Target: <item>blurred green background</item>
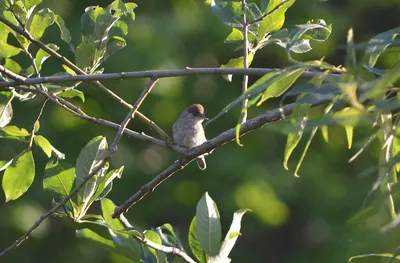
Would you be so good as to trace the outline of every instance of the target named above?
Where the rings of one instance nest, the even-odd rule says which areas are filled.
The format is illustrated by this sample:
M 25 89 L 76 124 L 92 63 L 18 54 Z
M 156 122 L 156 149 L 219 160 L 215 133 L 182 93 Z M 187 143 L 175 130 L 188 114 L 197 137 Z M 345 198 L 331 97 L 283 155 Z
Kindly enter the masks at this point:
M 362 253 L 394 252 L 400 242 L 397 229 L 383 235 L 376 228 L 388 219 L 384 213 L 378 213 L 367 220 L 348 222 L 361 208 L 377 174 L 361 176 L 362 172 L 378 162 L 379 145 L 374 144 L 354 162 L 349 165 L 348 160 L 362 145 L 356 143 L 354 149 L 348 150 L 344 130 L 338 126 L 329 129 L 329 144 L 325 143 L 319 133 L 313 141 L 298 178 L 282 167 L 283 155 L 286 138 L 270 125 L 242 138 L 243 148 L 232 142 L 215 151 L 207 160 L 208 169 L 202 172 L 193 164 L 167 181 L 132 208 L 126 215 L 132 223 L 146 230 L 168 222 L 177 227 L 187 249 L 187 235 L 190 222 L 195 213 L 197 201 L 206 190 L 219 206 L 224 233 L 228 230 L 234 211 L 249 207 L 253 212 L 246 214 L 242 222 L 242 234 L 231 254 L 232 262 L 346 262 L 350 256 Z M 111 72 L 192 67 L 216 67 L 239 54 L 231 51 L 222 41 L 230 32 L 201 0 L 143 0 L 137 2 L 136 21 L 129 34 L 127 47 L 113 55 L 103 66 L 106 72 Z M 299 58 L 305 60 L 326 57 L 326 61 L 336 65 L 344 63 L 345 53 L 344 46 L 348 28 L 354 27 L 356 42 L 363 42 L 381 32 L 399 26 L 400 0 L 369 0 L 331 1 L 299 0 L 287 11 L 285 27 L 289 28 L 312 19 L 321 18 L 332 24 L 333 33 L 326 43 L 312 43 L 313 51 Z M 241 93 L 241 78 L 236 76 L 231 84 L 219 76 L 199 76 L 161 79 L 140 110 L 169 133 L 173 123 L 183 109 L 194 103 L 204 104 L 208 117 L 213 116 Z M 75 224 L 68 219 L 51 218 L 43 223 L 26 242 L 16 249 L 0 258 L 0 262 L 86 262 L 124 262 L 122 258 L 111 254 L 88 242 L 75 237 L 75 229 L 89 226 Z M 125 166 L 123 178 L 115 181 L 113 190 L 108 197 L 119 205 L 179 156 L 171 151 L 126 136 L 119 144 L 119 150 L 112 159 L 112 167 Z M 27 193 L 16 201 L 5 203 L 3 194 L 0 195 L 0 249 L 9 246 L 33 224 L 41 215 L 51 208 L 51 195 L 42 190 L 42 180 L 46 158 L 40 149 L 35 148 L 36 176 L 34 183 Z M 115 131 L 82 121 L 49 102 L 41 119 L 41 133 L 58 149 L 67 154 L 66 162 L 74 164 L 81 148 L 94 136 L 105 135 L 110 142 Z M 128 111 L 92 86 L 83 84 L 78 88 L 86 93 L 86 102 L 73 101 L 90 115 L 121 123 Z M 86 7 L 92 5 L 106 6 L 112 1 L 45 0 L 40 7 L 48 7 L 63 17 L 73 37 L 72 44 L 80 43 L 80 17 Z M 11 124 L 30 129 L 41 106 L 42 97 L 25 103 L 14 102 L 14 118 Z M 285 51 L 275 46 L 269 46 L 257 53 L 252 67 L 283 67 L 288 65 Z M 147 80 L 104 81 L 103 83 L 130 103 L 134 103 Z M 236 126 L 238 107 L 207 127 L 208 139 L 227 129 Z M 24 145 L 14 141 L 0 140 L 0 160 L 9 160 L 23 149 Z M 61 46 L 61 53 L 72 59 L 72 53 L 67 45 L 60 40 L 58 28 L 54 26 L 46 30 L 44 42 L 53 42 Z M 51 58 L 44 64 L 46 76 L 62 70 L 58 62 Z M 278 101 L 272 101 L 248 112 L 250 117 L 277 106 Z M 133 130 L 155 135 L 136 118 L 129 126 Z M 361 142 L 368 136 L 368 129 L 364 127 L 355 131 L 355 142 Z M 383 67 L 391 63 L 391 55 L 388 51 L 378 63 Z M 293 170 L 303 148 L 299 146 L 290 163 Z M 367 262 L 384 262 L 381 258 L 358 261 Z M 250 76 L 250 85 L 256 78 Z

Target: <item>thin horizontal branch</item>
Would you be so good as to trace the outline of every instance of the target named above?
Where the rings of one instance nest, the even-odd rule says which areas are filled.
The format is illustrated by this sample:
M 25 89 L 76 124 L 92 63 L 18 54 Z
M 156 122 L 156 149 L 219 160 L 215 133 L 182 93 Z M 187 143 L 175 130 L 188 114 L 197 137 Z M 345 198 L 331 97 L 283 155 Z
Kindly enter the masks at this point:
M 187 68 L 185 69 L 163 70 L 136 71 L 132 72 L 109 73 L 93 75 L 78 75 L 58 76 L 54 76 L 31 78 L 26 78 L 25 80 L 21 81 L 0 82 L 0 87 L 9 87 L 23 84 L 26 85 L 33 85 L 43 83 L 52 83 L 74 81 L 84 81 L 109 80 L 139 78 L 160 78 L 173 77 L 186 76 L 209 75 L 225 75 L 229 74 L 246 75 L 263 75 L 279 69 L 261 68 Z M 302 73 L 302 77 L 307 78 L 311 78 L 323 73 L 310 71 Z M 329 74 L 332 76 L 341 77 L 337 74 Z
M 123 213 L 127 212 L 130 207 L 135 204 L 152 191 L 164 181 L 170 177 L 178 171 L 182 170 L 187 165 L 201 155 L 209 153 L 215 149 L 235 139 L 236 128 L 232 128 L 199 146 L 193 148 L 187 151 L 186 155 L 177 160 L 147 184 L 143 185 L 139 190 L 121 205 L 116 207 L 112 218 L 118 218 Z M 241 125 L 240 136 L 242 136 L 250 132 L 260 128 L 266 124 L 278 121 L 284 117 L 291 114 L 292 110 L 297 104 L 293 103 L 261 114 L 256 117 L 249 120 Z M 326 101 L 322 100 L 314 105 L 318 105 Z

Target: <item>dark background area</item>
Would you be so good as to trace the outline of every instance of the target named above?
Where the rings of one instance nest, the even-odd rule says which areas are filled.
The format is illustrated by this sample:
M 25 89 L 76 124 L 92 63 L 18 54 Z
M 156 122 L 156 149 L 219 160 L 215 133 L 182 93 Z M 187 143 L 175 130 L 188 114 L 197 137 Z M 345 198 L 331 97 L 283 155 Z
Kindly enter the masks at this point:
M 134 225 L 147 229 L 169 222 L 180 230 L 180 235 L 187 249 L 187 235 L 190 222 L 195 213 L 197 202 L 206 190 L 219 206 L 224 234 L 228 230 L 234 211 L 248 207 L 253 211 L 245 215 L 242 222 L 241 236 L 231 254 L 232 262 L 267 262 L 271 263 L 298 262 L 346 262 L 350 256 L 363 253 L 394 252 L 399 243 L 397 229 L 384 235 L 379 233 L 377 226 L 387 219 L 382 212 L 366 220 L 348 222 L 360 209 L 376 177 L 375 173 L 362 177 L 361 172 L 378 163 L 379 144 L 374 144 L 354 162 L 349 165 L 348 160 L 358 149 L 369 133 L 367 126 L 356 129 L 354 148 L 348 151 L 344 128 L 332 126 L 329 131 L 329 144 L 325 143 L 318 131 L 297 178 L 282 166 L 286 137 L 271 124 L 242 138 L 243 148 L 232 142 L 215 151 L 207 160 L 207 170 L 201 172 L 194 163 L 171 178 L 129 210 L 126 216 Z M 230 31 L 201 0 L 143 0 L 137 2 L 136 21 L 127 38 L 128 46 L 109 58 L 103 66 L 106 72 L 112 72 L 193 67 L 216 67 L 241 54 L 231 51 L 223 41 Z M 324 43 L 312 43 L 313 51 L 297 58 L 304 60 L 319 59 L 324 56 L 326 61 L 334 65 L 344 64 L 347 29 L 354 28 L 356 42 L 361 43 L 379 33 L 399 26 L 400 0 L 333 1 L 299 0 L 287 11 L 285 27 L 289 28 L 312 19 L 320 18 L 332 24 L 332 36 Z M 194 103 L 203 104 L 209 117 L 213 116 L 241 93 L 241 77 L 236 76 L 231 84 L 219 76 L 199 76 L 193 77 L 165 78 L 158 82 L 152 93 L 144 103 L 140 110 L 170 134 L 173 123 L 183 109 Z M 76 263 L 105 262 L 124 262 L 124 259 L 75 236 L 75 229 L 89 226 L 74 223 L 65 218 L 51 218 L 43 223 L 31 237 L 15 250 L 0 258 L 0 262 L 72 262 Z M 112 167 L 126 166 L 122 178 L 114 182 L 113 190 L 108 197 L 117 204 L 121 203 L 175 160 L 179 156 L 169 150 L 125 136 L 111 162 Z M 4 195 L 0 194 L 0 250 L 9 246 L 51 207 L 51 195 L 42 189 L 42 180 L 46 158 L 39 148 L 34 148 L 36 175 L 33 185 L 25 195 L 17 200 L 5 203 Z M 80 149 L 94 136 L 105 135 L 111 142 L 115 131 L 80 120 L 49 102 L 41 119 L 40 133 L 66 155 L 66 162 L 74 165 Z M 83 84 L 78 88 L 86 93 L 86 102 L 73 101 L 89 114 L 121 123 L 128 111 L 92 86 Z M 40 7 L 48 7 L 63 17 L 73 37 L 72 43 L 76 45 L 80 42 L 80 19 L 85 7 L 92 5 L 107 6 L 111 1 L 46 0 Z M 30 130 L 40 108 L 42 99 L 38 98 L 27 103 L 15 102 L 13 124 Z M 256 54 L 252 67 L 280 68 L 288 65 L 285 51 L 275 46 L 268 46 Z M 132 105 L 141 92 L 147 79 L 102 82 Z M 207 127 L 206 134 L 210 138 L 236 125 L 239 107 Z M 14 141 L 0 140 L 0 160 L 9 160 L 26 146 Z M 68 46 L 60 40 L 58 28 L 53 26 L 45 31 L 44 43 L 54 42 L 62 47 L 59 52 L 72 59 L 73 55 Z M 60 63 L 51 57 L 44 65 L 45 74 L 51 75 L 61 70 Z M 277 106 L 278 101 L 272 101 L 248 112 L 250 117 Z M 308 135 L 307 133 L 288 166 L 294 170 Z M 128 127 L 134 130 L 156 135 L 136 119 Z M 392 64 L 391 55 L 388 51 L 378 62 L 378 68 Z M 380 259 L 368 259 L 363 262 L 384 262 Z M 250 85 L 256 78 L 250 76 Z

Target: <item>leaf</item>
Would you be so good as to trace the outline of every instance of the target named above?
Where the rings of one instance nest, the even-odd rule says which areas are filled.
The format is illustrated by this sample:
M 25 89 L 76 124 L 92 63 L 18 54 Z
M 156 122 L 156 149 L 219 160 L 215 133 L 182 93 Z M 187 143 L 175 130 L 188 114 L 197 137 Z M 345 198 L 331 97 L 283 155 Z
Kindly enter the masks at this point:
M 38 147 L 40 147 L 44 152 L 47 156 L 49 159 L 52 155 L 52 146 L 48 140 L 44 137 L 40 135 L 35 135 L 34 137 L 34 141 Z
M 12 93 L 2 92 L 0 92 L 0 128 L 1 128 L 9 124 L 13 116 L 13 109 L 11 103 L 11 102 L 13 98 L 14 97 Z
M 237 2 L 224 2 L 220 1 L 217 3 L 213 0 L 208 3 L 211 7 L 212 8 L 212 12 L 218 16 L 223 22 L 225 24 L 231 27 L 235 27 L 240 28 L 242 27 L 241 22 L 241 3 L 236 1 Z
M 27 27 L 32 36 L 37 39 L 40 39 L 43 35 L 46 28 L 50 26 L 54 23 L 55 15 L 53 11 L 48 8 L 44 8 L 44 9 L 39 10 L 33 17 L 30 23 L 27 24 Z
M 69 195 L 73 188 L 75 177 L 75 168 L 69 165 L 65 164 L 59 164 L 52 162 L 54 161 L 50 161 L 46 164 L 45 171 L 45 175 L 43 179 L 43 187 L 45 190 L 49 190 L 57 193 L 60 197 L 60 199 L 64 199 L 65 197 Z
M 201 246 L 207 255 L 212 256 L 217 255 L 220 249 L 221 245 L 221 225 L 219 213 L 216 204 L 206 192 L 200 200 L 197 205 L 196 212 L 196 233 Z
M 82 43 L 78 45 L 78 46 L 75 53 L 75 61 L 78 67 L 79 67 L 83 69 L 89 69 L 93 66 L 94 62 L 95 53 L 96 47 L 92 44 L 86 43 Z
M 122 230 L 125 228 L 124 227 L 121 222 L 117 219 L 113 219 L 111 216 L 114 212 L 115 207 L 116 207 L 112 200 L 105 198 L 104 197 L 101 201 L 101 205 L 102 213 L 103 217 L 106 222 L 112 229 L 118 230 Z
M 162 240 L 162 242 L 164 245 L 176 247 L 181 247 L 177 234 L 176 235 L 175 230 L 171 224 L 167 223 L 166 223 L 161 226 L 156 228 L 156 231 Z
M 27 130 L 23 128 L 19 128 L 16 126 L 6 126 L 0 129 L 0 130 L 4 132 L 9 135 L 19 137 L 25 137 L 29 135 L 30 135 L 28 131 Z
M 59 94 L 58 95 L 59 97 L 66 98 L 72 98 L 77 97 L 83 102 L 85 102 L 85 97 L 83 92 L 79 90 L 73 89 L 66 91 Z
M 290 33 L 290 41 L 287 45 L 286 48 L 288 52 L 289 53 L 293 46 L 294 46 L 305 37 L 308 37 L 316 41 L 322 42 L 326 40 L 327 40 L 331 33 L 331 25 L 326 25 L 325 21 L 321 19 L 317 20 L 314 20 L 310 21 L 306 24 L 296 26 L 297 28 Z
M 116 249 L 117 247 L 111 239 L 107 239 L 103 237 L 91 230 L 87 228 L 82 229 L 76 230 L 76 236 L 79 238 L 84 238 L 101 245 L 106 248 L 112 250 Z
M 24 0 L 25 5 L 28 10 L 38 5 L 43 1 L 41 0 Z
M 241 225 L 241 220 L 244 214 L 248 211 L 251 211 L 248 209 L 244 209 L 242 210 L 236 211 L 233 216 L 233 219 L 229 230 L 223 242 L 220 250 L 218 255 L 214 257 L 210 257 L 208 262 L 225 262 L 229 259 L 228 257 L 234 246 L 240 233 Z
M 7 167 L 11 165 L 13 161 L 13 159 L 11 159 L 11 160 L 7 162 L 8 161 L 0 161 L 0 172 L 4 171 Z
M 61 39 L 65 41 L 66 43 L 70 43 L 71 39 L 70 33 L 68 29 L 66 27 L 64 21 L 61 16 L 57 15 L 54 15 L 54 20 L 59 28 L 60 30 L 61 35 Z
M 376 254 L 370 253 L 372 254 L 365 254 L 354 256 L 349 258 L 349 262 L 355 259 L 358 259 L 370 257 L 377 257 L 388 258 L 392 258 L 400 260 L 400 256 L 397 256 L 393 254 L 389 253 L 382 253 Z
M 296 0 L 291 0 L 287 1 L 283 4 L 277 9 L 275 11 L 268 15 L 261 21 L 260 26 L 258 29 L 258 38 L 260 42 L 267 34 L 268 34 L 272 32 L 280 30 L 284 24 L 285 18 L 285 13 L 287 9 L 291 7 L 295 1 Z M 271 1 L 268 6 L 268 11 L 270 11 L 274 8 L 279 4 L 278 1 Z
M 21 51 L 21 49 L 8 44 L 6 41 L 2 40 L 0 40 L 0 60 L 6 58 L 12 57 L 20 53 Z
M 9 58 L 6 58 L 5 61 L 4 67 L 9 70 L 17 74 L 21 74 L 20 73 L 22 69 L 20 65 L 16 62 L 13 60 Z
M 120 37 L 114 36 L 112 37 L 111 37 L 107 44 L 105 54 L 102 60 L 103 61 L 116 52 L 126 46 L 126 40 Z
M 189 238 L 188 236 L 189 245 L 193 254 L 197 259 L 200 263 L 206 263 L 206 256 L 204 251 L 201 246 L 196 233 L 197 232 L 196 227 L 196 217 L 194 217 L 191 222 L 189 232 Z
M 244 58 L 242 55 L 242 57 L 231 59 L 229 60 L 227 64 L 224 64 L 219 67 L 222 68 L 244 68 Z M 248 56 L 248 67 L 250 66 L 252 61 L 254 57 L 254 55 L 253 53 L 249 53 Z M 226 80 L 231 82 L 232 80 L 232 74 L 228 74 L 230 75 L 224 75 L 224 77 Z
M 144 253 L 144 257 L 143 258 L 145 262 L 158 262 L 158 258 L 157 251 L 153 248 L 146 246 L 143 243 L 142 246 L 144 249 L 144 251 L 148 251 L 150 253 Z M 144 233 L 145 238 L 155 243 L 160 245 L 162 244 L 162 240 L 161 239 L 157 234 L 157 233 L 151 230 L 146 230 Z
M 114 169 L 108 172 L 105 176 L 98 179 L 99 180 L 98 185 L 96 191 L 93 196 L 91 201 L 99 200 L 106 196 L 109 193 L 111 189 L 113 180 L 117 177 L 117 178 L 121 178 L 124 168 L 124 166 L 122 166 L 118 169 Z M 109 186 L 109 188 L 106 187 Z
M 392 44 L 396 36 L 400 34 L 400 27 L 398 27 L 381 33 L 372 38 L 368 43 L 368 45 L 365 51 L 365 55 L 368 61 L 367 61 L 366 65 L 371 68 L 374 67 L 379 57 L 383 51 L 385 51 L 388 46 Z
M 77 186 L 83 183 L 87 177 L 91 174 L 93 170 L 97 168 L 97 166 L 101 164 L 107 153 L 108 148 L 106 138 L 99 136 L 92 139 L 81 151 L 78 157 L 76 164 L 76 182 Z M 79 190 L 79 194 L 82 198 L 84 203 L 83 208 L 86 209 L 96 189 L 96 184 L 97 178 L 95 174 L 94 176 L 87 181 L 83 187 Z
M 345 127 L 346 134 L 348 145 L 348 149 L 351 149 L 352 145 L 353 133 L 353 127 L 351 126 L 345 126 L 344 129 Z
M 296 131 L 288 134 L 287 141 L 285 148 L 284 158 L 283 165 L 286 170 L 289 170 L 288 166 L 288 162 L 291 155 L 294 150 L 297 146 L 301 139 L 307 122 L 309 110 L 310 110 L 311 106 L 310 104 L 300 104 L 295 107 L 291 115 L 291 123 L 293 124 Z
M 290 88 L 297 79 L 303 74 L 306 69 L 304 68 L 297 68 L 299 69 L 290 70 L 281 74 L 278 78 L 269 85 L 262 95 L 261 100 L 257 103 L 258 107 L 260 105 L 267 100 L 271 98 L 277 97 L 283 94 L 286 90 Z
M 361 97 L 360 100 L 362 101 L 369 98 L 373 98 L 378 96 L 386 92 L 389 87 L 400 79 L 400 62 L 398 62 L 393 68 L 389 69 L 387 69 L 385 73 L 375 82 L 371 90 Z
M 5 192 L 6 202 L 17 199 L 27 191 L 31 185 L 34 179 L 35 175 L 35 165 L 31 149 L 23 152 L 19 155 L 13 159 L 13 163 L 6 169 L 3 177 L 2 184 L 4 192 Z
M 50 56 L 47 52 L 40 48 L 36 54 L 34 62 L 39 72 L 40 70 L 41 72 L 42 65 Z M 50 43 L 50 44 L 45 45 L 55 51 L 56 51 L 60 48 L 57 45 L 53 44 Z

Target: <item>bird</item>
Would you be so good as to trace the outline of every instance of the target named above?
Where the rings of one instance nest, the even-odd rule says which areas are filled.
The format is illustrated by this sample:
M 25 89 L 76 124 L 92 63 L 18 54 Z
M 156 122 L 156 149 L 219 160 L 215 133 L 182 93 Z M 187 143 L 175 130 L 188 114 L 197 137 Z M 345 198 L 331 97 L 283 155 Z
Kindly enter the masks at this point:
M 193 104 L 184 110 L 174 124 L 172 128 L 173 136 L 173 140 L 175 144 L 181 147 L 189 149 L 200 145 L 207 141 L 204 129 L 202 124 L 204 120 L 208 120 L 204 113 L 204 107 L 200 104 Z M 196 159 L 198 167 L 202 170 L 206 170 L 206 162 L 203 154 Z

